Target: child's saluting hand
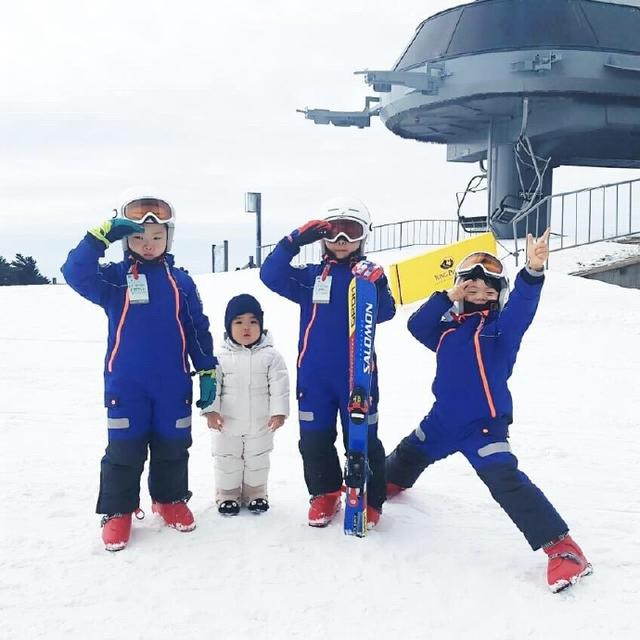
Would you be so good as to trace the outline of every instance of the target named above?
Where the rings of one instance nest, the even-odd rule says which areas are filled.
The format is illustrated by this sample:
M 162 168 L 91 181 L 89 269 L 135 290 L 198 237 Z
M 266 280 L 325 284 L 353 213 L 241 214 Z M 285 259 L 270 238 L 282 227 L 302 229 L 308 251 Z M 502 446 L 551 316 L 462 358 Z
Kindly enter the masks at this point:
M 550 228 L 547 228 L 541 237 L 535 240 L 530 232 L 527 236 L 527 265 L 532 269 L 536 271 L 541 271 L 544 267 L 549 255 L 548 239 L 550 234 Z

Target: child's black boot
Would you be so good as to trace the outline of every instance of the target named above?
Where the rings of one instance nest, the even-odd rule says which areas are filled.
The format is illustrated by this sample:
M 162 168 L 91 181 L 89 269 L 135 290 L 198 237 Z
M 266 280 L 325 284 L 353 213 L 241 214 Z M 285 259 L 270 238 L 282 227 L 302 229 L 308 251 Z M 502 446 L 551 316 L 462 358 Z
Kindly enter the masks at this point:
M 248 503 L 247 508 L 250 512 L 258 515 L 265 512 L 269 509 L 269 504 L 267 498 L 257 498 L 252 500 Z
M 236 500 L 229 499 L 220 502 L 218 506 L 218 511 L 221 515 L 230 516 L 235 516 L 239 514 L 240 508 L 239 504 Z

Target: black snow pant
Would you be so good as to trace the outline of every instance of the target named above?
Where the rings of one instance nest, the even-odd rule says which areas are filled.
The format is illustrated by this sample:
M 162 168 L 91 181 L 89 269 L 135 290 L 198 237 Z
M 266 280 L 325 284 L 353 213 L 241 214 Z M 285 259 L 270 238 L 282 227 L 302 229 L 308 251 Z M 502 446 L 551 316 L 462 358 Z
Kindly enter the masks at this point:
M 186 438 L 161 439 L 154 436 L 149 440 L 112 440 L 108 445 L 101 462 L 100 487 L 96 510 L 98 514 L 132 513 L 140 506 L 140 479 L 147 456 L 147 447 L 151 452 L 148 481 L 149 493 L 155 502 L 168 503 L 186 499 L 190 496 L 188 489 L 188 448 L 192 443 L 190 435 Z
M 344 376 L 319 377 L 314 370 L 300 370 L 297 392 L 299 411 L 300 434 L 299 449 L 302 456 L 305 480 L 309 493 L 314 496 L 337 491 L 341 489 L 343 478 L 342 471 L 335 443 L 337 438 L 337 422 L 338 416 L 342 427 L 343 443 L 346 452 L 348 445 L 349 419 L 347 409 L 349 398 L 348 382 Z M 386 498 L 385 457 L 384 448 L 378 436 L 378 408 L 379 395 L 376 371 L 373 372 L 371 384 L 367 435 L 368 457 L 370 473 L 367 483 L 367 503 L 380 511 Z
M 314 496 L 337 491 L 341 488 L 343 480 L 342 471 L 335 443 L 337 435 L 335 426 L 333 431 L 326 430 L 318 431 L 302 430 L 299 444 L 299 449 L 303 459 L 304 476 L 309 493 Z M 367 503 L 380 511 L 386 498 L 385 461 L 385 451 L 376 431 L 370 430 L 368 442 L 368 458 L 370 470 L 367 486 Z M 343 429 L 343 442 L 346 451 L 348 443 L 348 433 Z

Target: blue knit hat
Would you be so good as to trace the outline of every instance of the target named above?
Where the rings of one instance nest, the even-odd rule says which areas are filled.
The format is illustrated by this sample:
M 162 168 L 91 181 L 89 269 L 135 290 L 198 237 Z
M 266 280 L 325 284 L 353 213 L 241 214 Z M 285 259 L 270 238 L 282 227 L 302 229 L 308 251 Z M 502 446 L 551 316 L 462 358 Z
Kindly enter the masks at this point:
M 248 294 L 241 294 L 229 300 L 225 313 L 225 317 L 224 324 L 227 336 L 231 337 L 231 324 L 234 318 L 249 312 L 254 315 L 258 321 L 261 334 L 263 331 L 263 311 L 257 299 Z

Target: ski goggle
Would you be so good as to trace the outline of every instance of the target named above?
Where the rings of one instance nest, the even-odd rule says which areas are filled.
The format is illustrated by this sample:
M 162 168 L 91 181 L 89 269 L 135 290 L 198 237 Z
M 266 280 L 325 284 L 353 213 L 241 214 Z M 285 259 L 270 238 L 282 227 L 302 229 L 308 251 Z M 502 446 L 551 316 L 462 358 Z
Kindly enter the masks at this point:
M 463 277 L 474 273 L 482 273 L 486 277 L 496 279 L 505 276 L 505 270 L 501 261 L 491 254 L 484 252 L 475 252 L 463 259 L 456 270 L 456 277 Z
M 174 217 L 173 209 L 170 204 L 163 200 L 154 198 L 141 198 L 130 201 L 123 206 L 121 211 L 122 217 L 141 224 L 150 220 L 160 224 L 166 223 L 172 221 Z
M 327 219 L 330 225 L 329 229 L 324 237 L 327 242 L 335 242 L 342 237 L 349 242 L 354 242 L 359 241 L 365 238 L 367 234 L 366 229 L 360 221 L 349 218 L 342 217 L 333 219 Z

